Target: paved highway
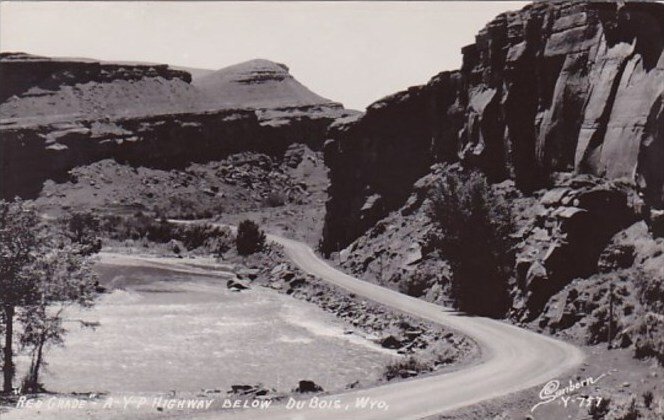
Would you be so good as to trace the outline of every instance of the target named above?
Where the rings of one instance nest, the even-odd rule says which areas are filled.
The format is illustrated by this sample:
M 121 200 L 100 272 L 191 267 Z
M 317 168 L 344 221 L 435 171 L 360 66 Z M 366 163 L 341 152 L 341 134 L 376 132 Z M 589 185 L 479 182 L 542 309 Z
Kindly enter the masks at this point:
M 350 276 L 337 270 L 316 255 L 310 247 L 303 243 L 269 234 L 268 239 L 282 245 L 287 256 L 304 271 L 355 294 L 398 310 L 457 331 L 473 339 L 480 348 L 481 356 L 478 363 L 457 371 L 394 383 L 322 397 L 327 403 L 339 408 L 323 409 L 308 407 L 310 396 L 302 397 L 306 407 L 302 409 L 287 408 L 285 402 L 272 406 L 269 410 L 247 409 L 239 411 L 210 412 L 194 418 L 207 419 L 284 419 L 295 420 L 314 419 L 318 420 L 361 419 L 417 419 L 471 405 L 483 401 L 517 392 L 569 374 L 584 358 L 583 352 L 573 345 L 492 319 L 462 315 L 451 310 Z M 371 410 L 357 405 L 363 399 L 387 405 L 387 409 L 375 407 Z M 538 395 L 533 394 L 533 405 L 539 400 Z

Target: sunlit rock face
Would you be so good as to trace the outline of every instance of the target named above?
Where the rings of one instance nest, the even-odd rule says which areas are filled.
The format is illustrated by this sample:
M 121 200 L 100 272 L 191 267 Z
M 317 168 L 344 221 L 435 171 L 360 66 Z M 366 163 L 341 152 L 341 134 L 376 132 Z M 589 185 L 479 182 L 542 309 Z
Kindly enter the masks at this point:
M 402 206 L 412 190 L 413 183 L 426 174 L 433 163 L 458 161 L 484 171 L 493 182 L 511 178 L 522 191 L 527 192 L 547 186 L 551 175 L 556 172 L 587 173 L 610 179 L 624 178 L 636 185 L 649 206 L 660 208 L 664 205 L 664 71 L 664 5 L 655 3 L 577 2 L 536 2 L 519 11 L 501 14 L 477 34 L 475 43 L 463 48 L 463 64 L 461 70 L 437 74 L 425 85 L 413 87 L 380 100 L 369 106 L 365 116 L 335 123 L 330 128 L 325 149 L 331 180 L 323 247 L 327 253 L 343 248 L 390 212 Z

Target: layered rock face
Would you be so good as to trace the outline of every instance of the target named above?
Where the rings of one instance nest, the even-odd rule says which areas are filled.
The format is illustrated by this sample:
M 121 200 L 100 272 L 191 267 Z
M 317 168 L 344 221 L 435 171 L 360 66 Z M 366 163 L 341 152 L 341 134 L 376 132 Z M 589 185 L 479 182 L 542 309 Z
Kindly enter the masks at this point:
M 83 119 L 71 122 L 5 126 L 0 128 L 1 143 L 2 193 L 3 198 L 12 198 L 16 196 L 31 197 L 38 194 L 45 180 L 63 181 L 67 179 L 69 170 L 78 166 L 109 158 L 136 166 L 145 166 L 166 169 L 183 167 L 190 162 L 202 162 L 220 158 L 230 153 L 267 147 L 262 138 L 261 127 L 254 112 L 250 110 L 221 110 L 209 112 L 184 113 L 114 119 L 110 121 Z
M 238 71 L 248 66 L 242 64 L 230 73 L 224 70 L 211 74 L 226 81 L 220 90 L 218 84 L 194 86 L 188 73 L 171 69 L 165 65 L 102 63 L 89 60 L 52 59 L 17 53 L 5 53 L 0 58 L 0 132 L 1 198 L 30 197 L 37 195 L 46 179 L 64 180 L 71 168 L 109 158 L 122 162 L 165 169 L 182 167 L 189 163 L 219 159 L 234 152 L 255 151 L 271 154 L 283 153 L 292 143 L 304 143 L 315 149 L 321 147 L 327 127 L 332 121 L 349 113 L 341 105 L 317 96 L 293 79 L 285 68 L 261 59 L 263 67 L 277 67 L 286 87 L 273 78 L 267 86 L 264 72 Z M 281 92 L 278 102 L 269 103 L 255 99 L 270 96 L 275 90 Z
M 0 86 L 0 102 L 4 102 L 15 95 L 19 97 L 31 89 L 43 91 L 54 91 L 66 86 L 72 86 L 89 83 L 109 83 L 120 80 L 127 81 L 138 81 L 147 77 L 161 78 L 165 80 L 171 80 L 178 79 L 186 83 L 191 83 L 191 75 L 186 72 L 172 69 L 165 65 L 146 65 L 123 63 L 103 63 L 91 60 L 78 60 L 56 59 L 20 53 L 0 53 L 0 78 L 3 82 Z
M 461 161 L 464 165 L 482 169 L 493 182 L 511 178 L 522 191 L 528 192 L 548 186 L 551 175 L 557 172 L 587 173 L 610 179 L 624 178 L 637 186 L 649 206 L 660 209 L 664 204 L 664 76 L 664 6 L 656 3 L 572 2 L 538 2 L 519 11 L 501 14 L 479 32 L 475 43 L 463 49 L 463 67 L 458 71 L 440 73 L 424 86 L 417 86 L 383 99 L 371 105 L 364 116 L 340 121 L 331 126 L 324 159 L 330 168 L 331 183 L 323 247 L 326 252 L 333 252 L 346 246 L 390 212 L 402 206 L 412 190 L 413 182 L 427 174 L 433 163 Z

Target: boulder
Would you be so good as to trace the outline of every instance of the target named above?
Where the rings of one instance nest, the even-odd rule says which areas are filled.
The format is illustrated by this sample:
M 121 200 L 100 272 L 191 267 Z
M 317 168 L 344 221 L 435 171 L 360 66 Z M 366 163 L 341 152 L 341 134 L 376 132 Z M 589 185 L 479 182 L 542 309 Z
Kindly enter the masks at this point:
M 403 265 L 407 266 L 415 264 L 421 261 L 423 256 L 422 253 L 422 246 L 418 243 L 412 243 L 409 247 L 405 255 L 404 254 Z
M 383 348 L 392 349 L 399 349 L 403 347 L 404 345 L 403 341 L 399 339 L 393 335 L 389 335 L 380 340 L 380 343 Z
M 237 279 L 229 279 L 227 282 L 227 288 L 231 290 L 232 291 L 238 292 L 244 290 L 249 289 L 248 285 L 242 281 L 236 278 Z
M 273 276 L 279 276 L 280 273 L 288 269 L 289 267 L 290 266 L 286 263 L 280 263 L 273 268 L 270 273 Z
M 322 392 L 323 388 L 314 382 L 310 380 L 300 380 L 298 386 L 292 391 L 298 393 L 313 393 Z
M 273 389 L 265 388 L 261 383 L 256 385 L 232 385 L 231 390 L 226 393 L 236 396 L 253 397 L 262 397 L 272 393 L 277 392 Z
M 242 268 L 236 271 L 236 275 L 241 279 L 246 280 L 255 280 L 258 276 L 260 274 L 261 270 L 256 268 Z

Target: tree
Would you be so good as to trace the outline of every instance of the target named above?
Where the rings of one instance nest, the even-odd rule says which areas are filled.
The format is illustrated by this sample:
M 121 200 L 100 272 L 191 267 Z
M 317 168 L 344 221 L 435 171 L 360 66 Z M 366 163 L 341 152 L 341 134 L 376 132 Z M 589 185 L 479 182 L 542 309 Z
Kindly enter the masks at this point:
M 250 220 L 245 220 L 240 223 L 238 228 L 236 240 L 236 246 L 237 250 L 240 255 L 249 255 L 262 250 L 265 245 L 266 240 L 266 236 L 256 223 Z
M 41 245 L 39 227 L 40 223 L 35 213 L 26 209 L 22 202 L 8 203 L 0 200 L 0 303 L 2 311 L 5 341 L 3 352 L 3 393 L 10 393 L 12 389 L 12 382 L 15 370 L 13 362 L 14 318 L 16 307 L 30 304 L 36 292 L 37 286 L 35 278 L 28 274 L 28 269 L 35 261 Z
M 91 213 L 87 212 L 77 212 L 64 219 L 64 233 L 72 242 L 82 245 L 81 252 L 86 255 L 91 255 L 99 252 L 102 246 L 100 238 L 98 237 L 101 227 L 101 221 Z
M 85 307 L 91 307 L 97 294 L 97 278 L 93 272 L 90 260 L 82 257 L 89 251 L 88 245 L 67 243 L 55 239 L 52 243 L 54 248 L 39 256 L 31 270 L 32 274 L 38 278 L 37 296 L 33 304 L 25 307 L 19 316 L 20 323 L 24 326 L 20 341 L 21 347 L 31 351 L 32 359 L 30 369 L 23 383 L 23 390 L 37 392 L 43 390 L 39 380 L 40 368 L 44 366 L 44 347 L 50 344 L 55 345 L 64 345 L 63 337 L 66 331 L 62 326 L 62 317 L 67 307 L 74 305 Z
M 448 171 L 432 194 L 431 216 L 438 226 L 438 233 L 430 237 L 430 246 L 439 250 L 442 256 L 448 259 L 453 269 L 451 295 L 460 310 L 480 315 L 503 316 L 509 305 L 508 281 L 513 263 L 513 247 L 510 235 L 514 229 L 509 205 L 500 197 L 493 193 L 484 176 L 478 172 L 465 173 Z
M 3 392 L 11 393 L 15 372 L 13 357 L 14 326 L 16 322 L 23 327 L 20 342 L 22 348 L 32 350 L 32 365 L 24 384 L 29 391 L 37 391 L 41 388 L 38 381 L 39 371 L 44 364 L 44 348 L 49 344 L 62 344 L 65 331 L 62 325 L 62 315 L 65 308 L 73 304 L 88 306 L 93 304 L 96 293 L 96 279 L 87 256 L 90 252 L 89 244 L 71 241 L 69 233 L 42 223 L 36 213 L 21 200 L 10 203 L 0 200 L 0 303 L 3 313 L 5 343 L 3 355 Z

